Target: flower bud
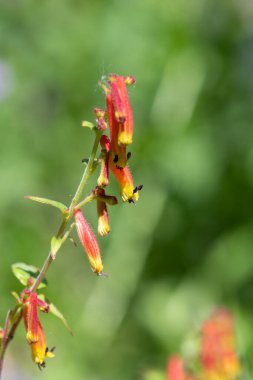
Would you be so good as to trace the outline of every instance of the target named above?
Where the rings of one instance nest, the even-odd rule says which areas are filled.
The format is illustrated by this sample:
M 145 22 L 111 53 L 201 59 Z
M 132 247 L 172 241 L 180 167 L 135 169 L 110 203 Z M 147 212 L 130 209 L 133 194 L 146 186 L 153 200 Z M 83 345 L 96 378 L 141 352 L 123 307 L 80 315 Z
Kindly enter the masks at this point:
M 107 124 L 105 120 L 105 111 L 99 108 L 94 108 L 94 112 L 96 117 L 97 128 L 102 131 L 103 131 L 107 128 Z
M 88 223 L 84 217 L 80 209 L 79 209 L 74 212 L 74 214 L 77 230 L 78 235 L 81 242 L 87 255 L 93 271 L 98 275 L 102 274 L 103 268 L 100 252 L 99 246 L 95 237 Z
M 98 225 L 98 231 L 99 235 L 104 236 L 106 236 L 110 231 L 109 220 L 108 216 L 108 212 L 106 204 L 103 199 L 103 196 L 105 196 L 105 192 L 104 189 L 97 189 L 97 195 L 101 196 L 101 198 L 98 197 L 97 200 L 97 205 Z
M 110 140 L 106 135 L 102 135 L 100 140 L 100 144 L 102 148 L 100 160 L 101 165 L 100 174 L 98 178 L 97 183 L 99 187 L 106 187 L 109 183 L 109 170 L 108 165 L 110 146 Z

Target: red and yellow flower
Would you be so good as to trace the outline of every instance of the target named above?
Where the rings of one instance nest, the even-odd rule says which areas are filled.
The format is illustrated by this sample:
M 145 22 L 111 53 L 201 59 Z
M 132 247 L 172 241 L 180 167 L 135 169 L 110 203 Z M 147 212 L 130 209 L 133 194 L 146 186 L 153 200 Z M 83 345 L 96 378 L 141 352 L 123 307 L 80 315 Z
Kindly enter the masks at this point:
M 77 209 L 74 213 L 77 231 L 79 238 L 82 244 L 87 255 L 92 269 L 97 275 L 101 275 L 103 271 L 103 266 L 101 257 L 100 250 L 98 243 L 88 223 L 84 217 L 81 210 Z
M 38 316 L 38 307 L 41 307 L 47 313 L 49 306 L 44 302 L 40 300 L 35 292 L 31 292 L 26 294 L 24 301 L 24 307 L 23 312 L 24 322 L 27 333 L 26 337 L 31 348 L 33 361 L 40 367 L 45 367 L 45 359 L 54 357 L 53 351 L 49 351 L 46 343 L 46 339 Z

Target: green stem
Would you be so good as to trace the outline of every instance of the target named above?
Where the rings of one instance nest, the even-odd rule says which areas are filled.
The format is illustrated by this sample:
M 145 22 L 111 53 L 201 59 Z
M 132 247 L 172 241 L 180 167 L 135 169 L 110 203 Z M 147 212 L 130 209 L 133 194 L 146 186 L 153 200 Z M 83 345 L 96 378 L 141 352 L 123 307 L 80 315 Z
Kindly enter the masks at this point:
M 84 172 L 76 192 L 72 200 L 71 204 L 69 208 L 69 214 L 72 215 L 74 207 L 76 206 L 82 194 L 84 187 L 93 171 L 93 166 L 98 146 L 102 133 L 103 132 L 99 130 L 95 130 L 96 136 L 92 151 L 87 165 Z
M 82 195 L 85 186 L 89 178 L 93 172 L 93 167 L 99 143 L 102 133 L 103 132 L 99 130 L 95 130 L 96 135 L 91 154 L 87 165 L 85 169 L 78 187 L 69 207 L 69 212 L 64 216 L 61 224 L 56 235 L 56 238 L 59 238 L 63 236 L 69 221 L 72 218 L 74 209 Z M 7 347 L 13 337 L 16 330 L 22 318 L 23 312 L 22 307 L 14 322 L 9 330 L 10 319 L 11 311 L 7 312 L 5 331 L 4 337 L 2 341 L 0 352 L 0 380 L 2 371 L 4 358 Z M 52 255 L 50 251 L 41 269 L 39 274 L 34 283 L 30 289 L 31 292 L 35 292 L 40 284 L 44 278 L 49 268 L 53 261 Z M 91 193 L 91 195 L 85 198 L 78 206 L 82 206 L 92 200 L 94 197 Z

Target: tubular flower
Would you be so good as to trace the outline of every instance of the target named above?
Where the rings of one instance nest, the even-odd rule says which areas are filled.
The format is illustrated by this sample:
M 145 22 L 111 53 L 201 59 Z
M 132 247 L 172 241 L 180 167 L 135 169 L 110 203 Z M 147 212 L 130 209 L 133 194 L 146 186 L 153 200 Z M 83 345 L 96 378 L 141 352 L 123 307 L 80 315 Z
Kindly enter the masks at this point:
M 101 167 L 100 174 L 98 178 L 97 183 L 99 187 L 106 187 L 109 183 L 109 170 L 108 166 L 110 147 L 110 140 L 106 135 L 102 135 L 100 140 L 100 144 L 102 149 L 101 154 L 101 159 L 100 157 L 101 163 Z
M 122 169 L 115 168 L 110 157 L 109 162 L 109 166 L 117 181 L 119 183 L 121 196 L 123 201 L 126 202 L 133 203 L 137 202 L 139 198 L 139 194 L 138 190 L 141 190 L 142 186 L 134 187 L 133 180 L 129 167 L 127 166 Z
M 45 367 L 45 360 L 48 356 L 49 358 L 54 357 L 53 352 L 48 350 L 44 333 L 38 317 L 38 306 L 40 306 L 44 311 L 48 312 L 48 305 L 42 301 L 38 299 L 36 292 L 31 292 L 28 297 L 25 301 L 24 306 L 24 311 L 23 315 L 24 317 L 24 322 L 27 333 L 27 339 L 32 351 L 32 358 L 35 363 L 40 367 L 38 368 Z
M 123 168 L 127 165 L 127 161 L 126 146 L 124 145 L 119 145 L 118 140 L 118 139 L 120 124 L 117 120 L 115 116 L 115 110 L 112 98 L 112 93 L 110 89 L 107 90 L 106 96 L 107 112 L 110 131 L 111 147 L 111 151 L 113 156 L 113 160 L 114 166 L 118 167 L 119 168 Z
M 235 337 L 233 317 L 227 310 L 221 309 L 215 310 L 215 314 L 203 324 L 201 332 L 201 359 L 204 377 L 207 380 L 233 380 L 237 378 L 240 372 L 240 363 L 235 350 Z
M 167 365 L 167 379 L 170 380 L 187 380 L 183 364 L 183 361 L 181 357 L 177 355 L 174 355 L 170 357 L 170 358 Z
M 34 343 L 38 341 L 39 340 L 38 331 L 39 326 L 38 309 L 37 311 L 38 305 L 38 301 L 37 295 L 35 292 L 31 292 L 27 301 L 25 305 L 24 312 L 24 319 L 25 325 L 27 332 L 26 337 L 29 343 Z
M 123 146 L 128 145 L 132 143 L 133 129 L 133 118 L 132 111 L 127 91 L 126 84 L 130 85 L 131 84 L 135 83 L 135 79 L 133 77 L 129 76 L 125 78 L 115 74 L 109 75 L 108 81 L 110 85 L 112 95 L 112 99 L 114 107 L 114 114 L 116 119 L 118 123 L 118 144 Z
M 109 221 L 107 208 L 106 203 L 101 199 L 103 198 L 97 198 L 97 205 L 98 225 L 98 233 L 102 236 L 106 236 L 110 231 Z M 97 195 L 105 196 L 105 192 L 104 189 L 97 189 Z
M 170 357 L 170 358 L 167 365 L 167 379 L 170 380 L 197 380 L 195 376 L 185 370 L 184 365 L 182 358 L 178 355 L 174 355 Z
M 78 235 L 81 242 L 87 255 L 93 271 L 98 275 L 101 275 L 103 270 L 103 266 L 101 258 L 100 251 L 97 241 L 88 223 L 84 217 L 80 209 L 79 209 L 74 212 L 74 213 L 77 230 Z

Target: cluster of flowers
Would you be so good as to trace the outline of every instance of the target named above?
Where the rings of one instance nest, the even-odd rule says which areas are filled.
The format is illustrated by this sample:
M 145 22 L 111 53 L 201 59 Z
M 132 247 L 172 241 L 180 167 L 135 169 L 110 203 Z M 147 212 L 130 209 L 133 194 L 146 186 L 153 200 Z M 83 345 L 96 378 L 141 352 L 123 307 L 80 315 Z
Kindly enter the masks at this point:
M 127 86 L 136 82 L 132 76 L 125 77 L 113 74 L 109 76 L 106 82 L 100 83 L 106 94 L 106 112 L 99 108 L 95 108 L 96 126 L 91 125 L 100 141 L 101 151 L 96 163 L 101 165 L 96 187 L 86 199 L 95 200 L 97 204 L 98 224 L 98 232 L 101 236 L 105 236 L 110 232 L 107 205 L 117 205 L 117 197 L 106 194 L 105 188 L 109 183 L 109 172 L 113 173 L 119 185 L 123 202 L 135 203 L 138 199 L 142 186 L 134 187 L 132 175 L 128 166 L 128 161 L 131 155 L 127 150 L 127 146 L 132 143 L 133 127 L 133 118 L 127 90 Z M 13 315 L 19 315 L 24 321 L 27 341 L 31 348 L 33 361 L 37 364 L 40 369 L 45 367 L 45 359 L 54 357 L 54 348 L 49 350 L 46 343 L 46 339 L 39 318 L 39 310 L 45 313 L 51 312 L 61 319 L 68 328 L 66 321 L 59 311 L 51 304 L 45 303 L 43 294 L 39 295 L 32 289 L 36 277 L 20 278 L 20 271 L 14 275 L 19 278 L 20 282 L 27 287 L 19 296 L 13 292 L 18 304 Z M 92 270 L 98 275 L 103 275 L 103 267 L 99 245 L 92 231 L 81 210 L 82 201 L 71 209 L 71 214 L 67 206 L 60 204 L 64 207 L 63 216 L 68 216 L 73 214 L 78 235 L 88 257 Z M 53 247 L 57 250 L 68 235 L 71 229 L 63 236 L 51 240 L 57 245 Z M 58 207 L 60 203 L 36 197 L 27 197 L 31 199 Z M 27 274 L 32 267 L 18 263 L 17 267 Z M 0 347 L 5 335 L 4 329 L 0 329 Z M 109 124 L 110 137 L 103 133 Z M 55 259 L 55 253 L 51 245 L 51 259 Z M 83 126 L 88 126 L 85 121 Z M 91 173 L 95 167 L 91 167 Z
M 169 358 L 167 370 L 167 380 L 233 380 L 237 379 L 240 373 L 240 362 L 236 352 L 235 336 L 233 316 L 226 309 L 217 309 L 209 319 L 204 322 L 201 329 L 200 344 L 200 354 L 201 374 L 196 375 L 187 370 L 182 358 L 178 355 L 174 355 Z
M 107 82 L 99 82 L 106 95 L 106 111 L 99 108 L 95 108 L 96 124 L 97 129 L 103 132 L 100 140 L 101 152 L 98 161 L 101 165 L 100 174 L 97 181 L 97 186 L 93 193 L 97 200 L 98 230 L 99 235 L 106 236 L 110 231 L 107 204 L 112 205 L 117 203 L 117 199 L 112 196 L 106 195 L 105 189 L 109 182 L 109 171 L 114 175 L 119 185 L 121 197 L 124 202 L 134 203 L 138 201 L 139 197 L 139 192 L 143 186 L 134 186 L 132 175 L 128 165 L 128 161 L 131 157 L 131 153 L 127 151 L 127 147 L 132 143 L 133 137 L 133 116 L 127 90 L 127 86 L 135 83 L 135 79 L 131 76 L 124 77 L 114 74 L 108 75 Z M 103 266 L 99 246 L 93 233 L 81 210 L 77 209 L 74 213 L 78 235 L 90 262 L 92 270 L 98 275 L 103 274 Z M 110 137 L 103 133 L 107 128 L 109 125 Z

